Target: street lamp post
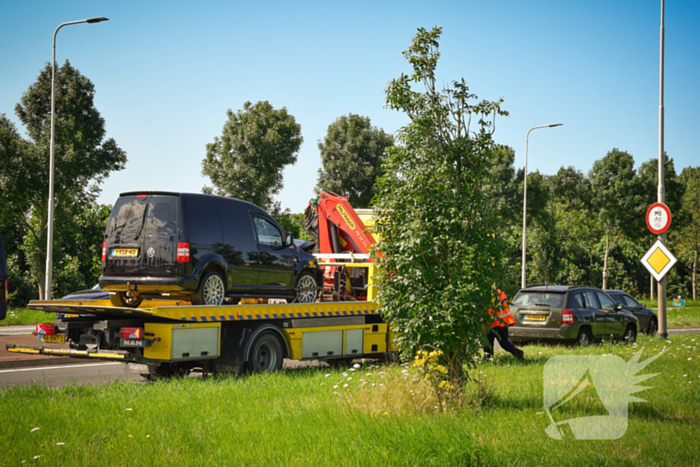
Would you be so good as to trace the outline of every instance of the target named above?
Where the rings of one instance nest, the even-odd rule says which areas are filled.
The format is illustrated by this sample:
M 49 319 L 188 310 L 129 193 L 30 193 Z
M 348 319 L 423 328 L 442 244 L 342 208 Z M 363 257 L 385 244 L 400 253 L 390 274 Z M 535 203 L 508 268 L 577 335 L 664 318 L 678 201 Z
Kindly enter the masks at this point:
M 523 226 L 522 249 L 522 267 L 521 288 L 526 288 L 526 237 L 527 215 L 526 211 L 527 207 L 527 168 L 529 135 L 532 130 L 543 128 L 548 128 L 560 126 L 563 124 L 559 123 L 558 124 L 554 124 L 538 126 L 533 127 L 527 132 L 526 139 L 525 165 L 524 170 L 524 188 L 523 211 Z
M 46 264 L 45 299 L 50 301 L 51 297 L 52 272 L 52 256 L 54 205 L 54 167 L 55 163 L 54 150 L 54 131 L 55 109 L 55 75 L 56 63 L 55 59 L 56 51 L 56 37 L 59 30 L 65 26 L 82 23 L 96 23 L 109 20 L 107 18 L 99 17 L 82 20 L 63 23 L 58 26 L 53 35 L 52 68 L 51 93 L 51 113 L 50 136 L 50 151 L 49 194 L 48 217 L 47 254 Z

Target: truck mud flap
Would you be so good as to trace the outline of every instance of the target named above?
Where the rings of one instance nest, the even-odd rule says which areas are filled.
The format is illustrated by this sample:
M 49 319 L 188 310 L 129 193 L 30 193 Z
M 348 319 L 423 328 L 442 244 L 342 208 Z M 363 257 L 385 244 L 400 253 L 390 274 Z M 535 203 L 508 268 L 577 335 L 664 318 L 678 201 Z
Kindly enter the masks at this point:
M 61 356 L 77 358 L 82 358 L 128 362 L 147 362 L 149 361 L 140 356 L 123 351 L 99 350 L 86 350 L 64 349 L 59 349 L 44 347 L 19 346 L 7 343 L 6 348 L 8 352 L 23 354 L 40 355 Z

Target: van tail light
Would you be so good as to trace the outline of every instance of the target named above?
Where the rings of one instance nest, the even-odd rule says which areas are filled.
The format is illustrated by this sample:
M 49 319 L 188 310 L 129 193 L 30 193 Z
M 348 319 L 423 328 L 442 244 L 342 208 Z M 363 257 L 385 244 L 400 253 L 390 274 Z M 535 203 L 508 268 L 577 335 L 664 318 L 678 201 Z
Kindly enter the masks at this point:
M 176 261 L 179 263 L 185 263 L 189 262 L 190 256 L 190 246 L 188 242 L 178 242 L 177 245 Z
M 56 328 L 54 325 L 50 324 L 44 324 L 38 323 L 40 324 L 36 324 L 36 331 L 33 333 L 36 335 L 40 334 L 49 335 L 55 335 L 56 333 Z
M 120 337 L 127 339 L 144 339 L 144 328 L 128 327 L 124 327 L 120 329 Z
M 574 318 L 573 314 L 570 310 L 566 309 L 563 309 L 562 325 L 563 324 L 574 324 Z
M 106 242 L 107 241 L 103 242 L 102 249 L 101 261 L 104 262 L 106 261 Z

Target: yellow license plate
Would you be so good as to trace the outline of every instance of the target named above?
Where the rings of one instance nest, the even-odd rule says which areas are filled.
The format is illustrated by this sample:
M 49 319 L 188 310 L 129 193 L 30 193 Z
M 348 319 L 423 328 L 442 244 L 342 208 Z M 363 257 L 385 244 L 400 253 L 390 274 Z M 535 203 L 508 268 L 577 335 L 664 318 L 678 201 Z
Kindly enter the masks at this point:
M 546 316 L 544 315 L 525 315 L 525 319 L 527 320 L 540 321 L 544 321 L 546 320 Z
M 115 257 L 134 257 L 138 256 L 138 249 L 134 248 L 118 248 L 113 250 L 112 256 Z
M 40 338 L 40 342 L 55 343 L 65 343 L 65 335 L 48 335 L 40 334 L 39 336 Z
M 81 316 L 78 314 L 64 314 L 64 318 L 78 318 Z

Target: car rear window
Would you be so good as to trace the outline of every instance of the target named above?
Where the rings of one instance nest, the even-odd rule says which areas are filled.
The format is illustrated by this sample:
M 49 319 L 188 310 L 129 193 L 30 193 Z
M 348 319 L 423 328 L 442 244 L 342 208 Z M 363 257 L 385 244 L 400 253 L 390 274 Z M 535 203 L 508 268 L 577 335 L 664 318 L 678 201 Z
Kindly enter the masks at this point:
M 175 198 L 167 197 L 150 196 L 145 198 L 129 197 L 122 197 L 118 199 L 112 211 L 107 229 L 107 234 L 110 241 L 115 241 L 118 236 L 122 243 L 127 243 L 144 236 L 153 237 L 167 237 L 175 235 L 177 230 L 177 206 Z
M 520 291 L 516 296 L 511 303 L 516 306 L 545 306 L 559 308 L 563 307 L 564 298 L 565 294 L 561 292 L 539 291 Z

